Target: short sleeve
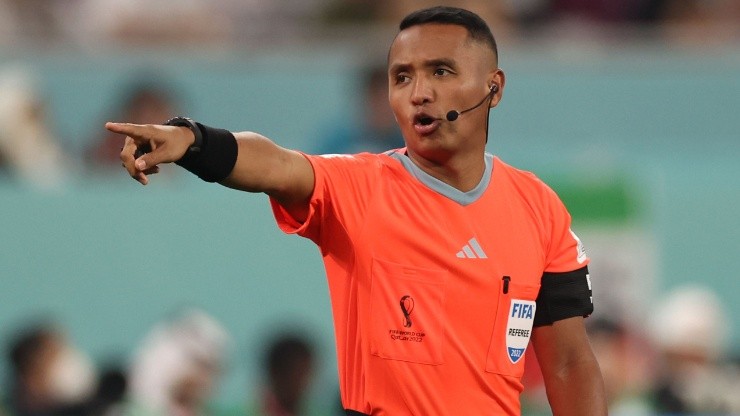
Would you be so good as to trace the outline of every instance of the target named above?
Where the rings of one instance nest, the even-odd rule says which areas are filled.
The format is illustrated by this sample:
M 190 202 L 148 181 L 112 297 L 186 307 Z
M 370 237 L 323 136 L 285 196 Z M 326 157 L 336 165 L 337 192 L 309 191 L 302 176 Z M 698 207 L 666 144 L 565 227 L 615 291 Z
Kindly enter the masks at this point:
M 571 230 L 571 217 L 563 203 L 554 192 L 548 186 L 547 191 L 548 199 L 547 203 L 549 224 L 549 242 L 546 248 L 546 258 L 545 267 L 541 281 L 540 292 L 536 300 L 537 306 L 537 311 L 535 315 L 534 326 L 549 325 L 556 321 L 577 316 L 589 316 L 593 311 L 593 301 L 591 285 L 588 267 L 589 259 L 586 254 L 581 239 Z
M 571 228 L 571 217 L 563 203 L 553 190 L 548 187 L 547 189 L 548 201 L 549 237 L 546 249 L 545 267 L 544 271 L 557 273 L 568 272 L 583 268 L 588 265 L 589 259 L 586 254 L 584 247 L 579 237 L 575 234 Z
M 275 199 L 270 198 L 273 214 L 280 229 L 286 233 L 293 233 L 309 239 L 321 247 L 323 251 L 330 249 L 332 244 L 336 244 L 340 241 L 348 241 L 349 233 L 361 223 L 380 168 L 379 156 L 370 154 L 344 155 L 304 155 L 311 164 L 315 177 L 314 189 L 309 202 L 309 210 L 307 218 L 303 223 L 296 221 Z

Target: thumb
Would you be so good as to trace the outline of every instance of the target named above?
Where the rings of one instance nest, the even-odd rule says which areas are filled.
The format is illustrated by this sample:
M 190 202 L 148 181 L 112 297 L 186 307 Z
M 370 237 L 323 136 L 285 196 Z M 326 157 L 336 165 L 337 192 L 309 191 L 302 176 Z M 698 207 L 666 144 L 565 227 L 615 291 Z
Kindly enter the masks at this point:
M 135 154 L 136 158 L 134 163 L 136 168 L 141 171 L 153 168 L 160 164 L 174 162 L 181 159 L 187 149 L 180 151 L 180 149 L 174 147 L 172 143 L 166 143 L 158 145 L 153 140 L 149 145 L 142 148 L 143 152 Z
M 146 170 L 149 165 L 146 160 L 146 155 L 144 155 L 135 160 L 135 164 L 136 168 L 141 171 Z
M 135 166 L 138 170 L 143 171 L 150 168 L 154 167 L 163 162 L 162 158 L 157 150 L 147 153 L 145 153 L 137 158 L 135 161 Z

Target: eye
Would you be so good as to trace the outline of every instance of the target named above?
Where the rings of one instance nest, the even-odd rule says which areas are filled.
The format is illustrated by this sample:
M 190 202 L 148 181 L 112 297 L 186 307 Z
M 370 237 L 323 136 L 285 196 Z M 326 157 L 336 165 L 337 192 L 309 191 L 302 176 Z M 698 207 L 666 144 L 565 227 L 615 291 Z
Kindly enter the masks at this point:
M 447 75 L 451 73 L 451 71 L 445 68 L 436 68 L 434 71 L 434 75 L 437 76 L 443 76 Z
M 399 74 L 395 76 L 395 78 L 396 84 L 400 84 L 408 82 L 410 79 L 407 75 L 403 74 Z

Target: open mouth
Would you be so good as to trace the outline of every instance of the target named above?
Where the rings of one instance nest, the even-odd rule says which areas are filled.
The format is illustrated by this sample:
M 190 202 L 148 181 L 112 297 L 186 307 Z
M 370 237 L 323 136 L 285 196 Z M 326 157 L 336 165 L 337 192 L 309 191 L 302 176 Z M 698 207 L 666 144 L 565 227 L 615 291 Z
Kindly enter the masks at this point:
M 428 114 L 423 113 L 419 113 L 414 116 L 413 122 L 414 124 L 414 128 L 418 134 L 425 136 L 434 133 L 438 128 L 440 124 L 439 119 L 432 116 Z
M 424 114 L 417 114 L 414 118 L 414 124 L 425 126 L 431 125 L 436 119 L 428 115 Z

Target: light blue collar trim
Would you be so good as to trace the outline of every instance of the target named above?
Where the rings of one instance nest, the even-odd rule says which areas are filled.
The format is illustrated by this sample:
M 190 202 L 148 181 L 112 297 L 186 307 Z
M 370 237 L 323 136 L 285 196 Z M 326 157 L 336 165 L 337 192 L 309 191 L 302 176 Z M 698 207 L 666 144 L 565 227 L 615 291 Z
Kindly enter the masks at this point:
M 463 192 L 445 183 L 421 170 L 408 156 L 403 153 L 396 151 L 387 153 L 389 156 L 399 161 L 409 173 L 410 173 L 423 184 L 432 190 L 464 206 L 471 204 L 480 198 L 488 187 L 492 176 L 493 162 L 493 155 L 489 153 L 484 153 L 485 170 L 480 182 L 476 187 L 467 192 Z

